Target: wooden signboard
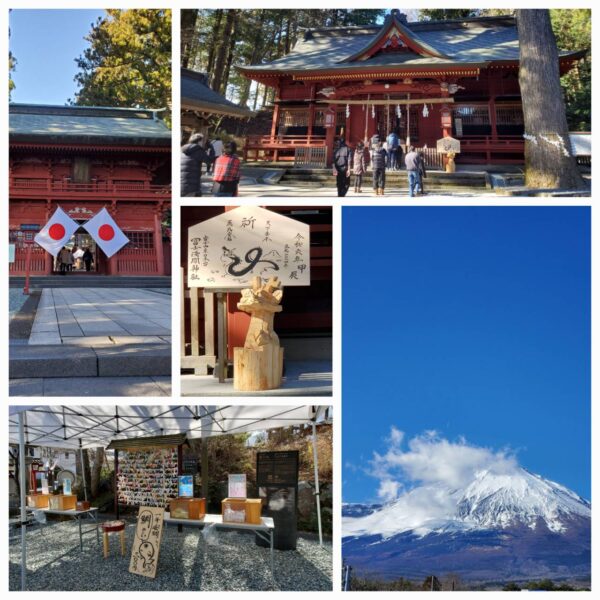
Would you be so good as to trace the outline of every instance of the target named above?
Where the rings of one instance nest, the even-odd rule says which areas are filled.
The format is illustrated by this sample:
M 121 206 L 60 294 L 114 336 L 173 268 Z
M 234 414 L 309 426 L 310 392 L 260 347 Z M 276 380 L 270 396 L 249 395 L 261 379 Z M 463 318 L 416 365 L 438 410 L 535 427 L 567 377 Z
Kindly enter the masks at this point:
M 156 574 L 162 534 L 163 522 L 164 508 L 160 507 L 145 507 L 141 506 L 139 510 L 129 569 L 129 572 L 147 577 L 154 578 Z
M 443 137 L 437 141 L 437 152 L 442 154 L 455 153 L 455 154 L 460 153 L 460 140 L 450 137 Z
M 298 483 L 299 461 L 299 451 L 279 451 L 275 452 L 257 452 L 256 482 L 258 487 L 297 487 Z
M 301 286 L 310 285 L 310 230 L 309 225 L 267 209 L 255 206 L 242 206 L 197 224 L 188 229 L 188 286 L 192 287 L 238 289 L 250 286 L 257 275 L 265 280 L 276 276 L 282 286 Z

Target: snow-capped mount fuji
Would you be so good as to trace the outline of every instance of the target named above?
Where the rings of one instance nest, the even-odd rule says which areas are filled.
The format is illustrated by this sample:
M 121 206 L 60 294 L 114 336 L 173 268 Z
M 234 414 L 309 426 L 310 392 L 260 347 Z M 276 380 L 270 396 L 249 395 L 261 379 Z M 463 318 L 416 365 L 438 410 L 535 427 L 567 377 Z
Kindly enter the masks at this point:
M 463 577 L 482 580 L 498 577 L 557 577 L 586 576 L 590 571 L 590 535 L 591 507 L 589 503 L 567 488 L 517 466 L 504 474 L 487 470 L 478 471 L 466 486 L 455 489 L 437 482 L 416 487 L 405 493 L 396 500 L 369 510 L 363 504 L 358 512 L 350 504 L 343 507 L 344 556 L 349 563 L 360 569 L 386 577 L 407 575 L 420 568 L 425 576 L 430 572 L 451 571 L 461 572 Z

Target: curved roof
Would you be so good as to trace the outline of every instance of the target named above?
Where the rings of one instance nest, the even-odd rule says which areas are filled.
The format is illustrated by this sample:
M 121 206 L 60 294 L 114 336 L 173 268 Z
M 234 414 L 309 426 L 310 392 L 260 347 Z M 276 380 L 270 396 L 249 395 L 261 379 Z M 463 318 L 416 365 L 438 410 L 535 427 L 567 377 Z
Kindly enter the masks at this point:
M 28 104 L 15 104 L 9 104 L 9 142 L 66 143 L 159 146 L 171 146 L 171 132 L 155 110 L 106 107 L 64 106 Z
M 208 86 L 206 74 L 188 69 L 182 67 L 181 72 L 181 109 L 197 110 L 211 113 L 243 118 L 254 116 L 253 112 L 228 100 L 222 95 L 213 90 Z
M 271 74 L 296 73 L 309 70 L 338 72 L 350 70 L 393 67 L 412 68 L 416 69 L 447 66 L 484 67 L 494 62 L 515 62 L 519 60 L 519 48 L 516 24 L 513 17 L 485 17 L 451 21 L 441 21 L 405 23 L 395 13 L 388 16 L 382 26 L 362 27 L 326 28 L 306 31 L 304 37 L 298 41 L 290 54 L 269 63 L 237 67 L 247 74 Z M 401 51 L 376 52 L 394 27 L 399 32 L 406 45 Z M 561 56 L 578 56 L 576 52 L 562 52 Z

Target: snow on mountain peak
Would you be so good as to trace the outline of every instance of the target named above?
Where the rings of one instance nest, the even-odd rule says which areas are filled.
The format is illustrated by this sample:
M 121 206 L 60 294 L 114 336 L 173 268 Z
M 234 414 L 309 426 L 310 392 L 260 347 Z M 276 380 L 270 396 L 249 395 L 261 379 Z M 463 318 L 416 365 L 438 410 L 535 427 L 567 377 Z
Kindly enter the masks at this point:
M 525 525 L 533 529 L 541 521 L 553 532 L 563 532 L 568 526 L 568 520 L 573 517 L 590 517 L 591 511 L 589 503 L 561 485 L 518 467 L 510 472 L 483 469 L 476 471 L 471 481 L 464 487 L 458 489 L 439 482 L 428 483 L 415 487 L 398 498 L 367 515 L 354 518 L 346 517 L 343 522 L 344 536 L 379 535 L 385 538 L 409 531 L 421 536 L 434 532 L 492 529 L 502 529 L 514 525 Z

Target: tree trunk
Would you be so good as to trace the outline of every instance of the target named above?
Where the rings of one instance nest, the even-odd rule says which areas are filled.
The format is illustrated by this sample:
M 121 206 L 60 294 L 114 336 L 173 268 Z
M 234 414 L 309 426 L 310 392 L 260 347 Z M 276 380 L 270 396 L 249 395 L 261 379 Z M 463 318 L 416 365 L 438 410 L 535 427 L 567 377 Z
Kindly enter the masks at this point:
M 233 61 L 235 46 L 237 31 L 238 19 L 235 19 L 234 23 L 234 27 L 232 33 L 230 37 L 230 41 L 227 53 L 227 57 L 224 72 L 223 78 L 219 92 L 226 96 L 227 89 L 231 67 Z
M 188 69 L 192 58 L 192 49 L 194 46 L 194 39 L 196 34 L 195 29 L 196 21 L 198 13 L 198 9 L 186 9 L 181 11 L 181 66 Z
M 212 79 L 211 88 L 217 92 L 222 88 L 225 65 L 230 44 L 230 40 L 234 27 L 238 11 L 235 9 L 228 9 L 224 27 L 216 48 L 214 66 L 212 73 Z
M 209 50 L 206 70 L 210 79 L 212 76 L 216 50 L 219 44 L 220 32 L 220 27 L 224 10 L 216 9 L 214 17 L 215 20 L 211 31 L 211 35 L 208 41 Z
M 558 52 L 554 35 L 552 31 L 548 9 L 524 9 L 516 11 L 520 53 L 519 81 L 521 90 L 526 140 L 525 145 L 525 182 L 527 187 L 559 189 L 584 189 L 585 185 L 572 154 L 568 131 L 565 106 L 560 81 Z
M 99 488 L 101 472 L 104 460 L 104 449 L 101 447 L 97 447 L 95 451 L 94 461 L 92 469 L 91 480 L 91 497 L 96 498 L 99 493 Z

